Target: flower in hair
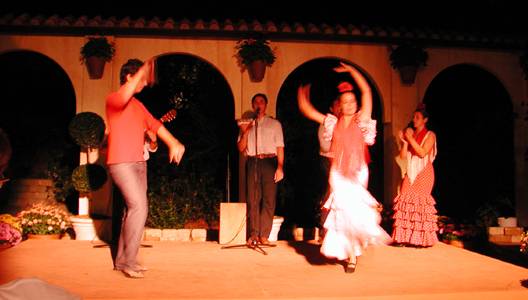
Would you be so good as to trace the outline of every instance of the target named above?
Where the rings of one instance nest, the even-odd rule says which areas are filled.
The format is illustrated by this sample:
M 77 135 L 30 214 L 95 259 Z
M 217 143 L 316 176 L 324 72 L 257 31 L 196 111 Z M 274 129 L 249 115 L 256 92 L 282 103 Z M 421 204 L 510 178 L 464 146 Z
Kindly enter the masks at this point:
M 353 90 L 353 86 L 348 82 L 344 81 L 340 83 L 339 83 L 337 87 L 339 92 L 340 93 L 349 92 Z

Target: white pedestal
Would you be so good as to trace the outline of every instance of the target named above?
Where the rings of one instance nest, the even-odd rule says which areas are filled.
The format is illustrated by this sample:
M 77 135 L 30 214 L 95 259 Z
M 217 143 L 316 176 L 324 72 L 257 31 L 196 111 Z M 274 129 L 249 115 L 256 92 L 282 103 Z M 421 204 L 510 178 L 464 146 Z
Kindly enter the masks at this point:
M 89 214 L 89 198 L 85 196 L 83 197 L 79 197 L 78 204 L 78 212 L 79 216 L 88 216 Z
M 280 230 L 280 228 L 284 220 L 284 218 L 279 216 L 274 216 L 272 225 L 272 229 L 269 236 L 269 241 L 273 241 L 274 242 L 278 240 L 278 234 Z
M 93 220 L 88 216 L 81 216 L 77 215 L 79 216 L 74 216 L 70 217 L 76 236 L 75 240 L 91 240 L 98 239 L 95 230 Z

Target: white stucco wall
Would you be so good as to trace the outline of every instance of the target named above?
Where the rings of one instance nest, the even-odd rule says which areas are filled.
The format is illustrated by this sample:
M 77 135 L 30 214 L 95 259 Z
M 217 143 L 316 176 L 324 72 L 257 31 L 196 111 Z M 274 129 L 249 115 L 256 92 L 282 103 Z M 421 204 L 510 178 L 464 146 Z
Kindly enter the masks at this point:
M 355 44 L 344 42 L 300 42 L 272 41 L 272 47 L 276 48 L 277 60 L 271 68 L 267 68 L 264 80 L 259 83 L 250 82 L 247 72 L 241 70 L 234 55 L 236 40 L 205 38 L 152 38 L 127 36 L 109 37 L 115 42 L 116 56 L 111 62 L 106 64 L 103 78 L 98 80 L 89 79 L 85 66 L 80 64 L 79 51 L 86 38 L 81 36 L 11 35 L 0 35 L 0 54 L 10 51 L 29 50 L 43 54 L 61 66 L 69 77 L 75 91 L 77 112 L 92 111 L 105 117 L 104 104 L 105 96 L 119 86 L 119 67 L 130 58 L 136 57 L 144 60 L 157 55 L 178 53 L 194 55 L 212 64 L 225 78 L 233 94 L 235 103 L 235 117 L 239 118 L 243 112 L 250 109 L 250 97 L 258 92 L 266 93 L 269 97 L 268 113 L 274 116 L 276 109 L 276 101 L 280 88 L 289 74 L 302 64 L 313 59 L 324 57 L 340 58 L 356 64 L 370 77 L 381 98 L 383 119 L 385 134 L 384 138 L 385 150 L 384 166 L 385 198 L 392 199 L 395 195 L 400 179 L 399 171 L 393 160 L 397 150 L 394 145 L 394 139 L 397 131 L 405 126 L 416 105 L 423 98 L 428 86 L 438 73 L 450 66 L 463 63 L 476 65 L 490 72 L 502 83 L 512 99 L 514 112 L 520 115 L 524 113 L 522 103 L 527 101 L 528 85 L 518 64 L 518 54 L 503 51 L 489 50 L 442 48 L 427 48 L 429 59 L 427 66 L 418 72 L 415 84 L 408 86 L 402 85 L 398 73 L 390 67 L 388 59 L 389 47 L 381 44 Z M 528 188 L 524 183 L 528 175 L 524 155 L 528 142 L 527 124 L 518 117 L 515 122 L 515 174 L 518 215 L 521 225 L 528 226 Z

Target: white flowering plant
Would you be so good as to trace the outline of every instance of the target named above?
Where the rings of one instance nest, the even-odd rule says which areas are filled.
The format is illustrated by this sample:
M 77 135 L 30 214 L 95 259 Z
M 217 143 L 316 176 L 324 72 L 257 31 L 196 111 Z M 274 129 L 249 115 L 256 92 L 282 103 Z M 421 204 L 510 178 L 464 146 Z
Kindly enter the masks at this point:
M 31 208 L 20 212 L 17 216 L 18 216 L 24 234 L 36 234 L 40 235 L 51 234 L 62 234 L 71 226 L 71 222 L 69 220 L 69 212 L 64 208 L 56 205 L 42 204 L 34 204 Z
M 525 254 L 528 254 L 528 231 L 524 231 L 521 237 L 520 247 L 520 251 Z

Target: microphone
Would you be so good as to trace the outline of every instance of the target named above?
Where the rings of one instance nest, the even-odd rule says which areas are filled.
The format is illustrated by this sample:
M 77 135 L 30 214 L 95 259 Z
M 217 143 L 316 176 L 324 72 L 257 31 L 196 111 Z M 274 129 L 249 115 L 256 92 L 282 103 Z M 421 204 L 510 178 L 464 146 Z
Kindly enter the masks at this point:
M 257 111 L 253 111 L 249 110 L 244 113 L 243 114 L 241 119 L 237 120 L 237 124 L 240 126 L 241 125 L 247 125 L 255 121 L 258 117 L 258 113 L 259 109 L 255 110 Z
M 255 113 L 255 119 L 257 119 L 260 113 L 260 107 L 257 107 Z

